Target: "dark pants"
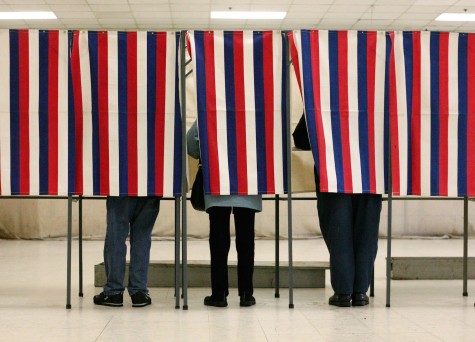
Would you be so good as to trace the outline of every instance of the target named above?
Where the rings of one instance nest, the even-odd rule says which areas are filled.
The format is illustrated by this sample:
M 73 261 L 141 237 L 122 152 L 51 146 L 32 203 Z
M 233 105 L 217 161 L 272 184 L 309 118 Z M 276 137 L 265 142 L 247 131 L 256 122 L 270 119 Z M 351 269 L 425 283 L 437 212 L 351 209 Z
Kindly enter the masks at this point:
M 160 199 L 157 197 L 107 197 L 107 228 L 104 247 L 104 259 L 107 282 L 104 287 L 105 294 L 110 295 L 121 293 L 125 290 L 123 284 L 125 273 L 127 248 L 126 243 L 126 239 L 130 231 L 130 261 L 128 285 L 128 291 L 131 296 L 137 292 L 142 292 L 147 293 L 147 283 L 151 241 L 151 235 L 160 207 Z
M 382 195 L 364 194 L 318 193 L 317 205 L 321 231 L 330 254 L 330 268 L 332 289 L 338 294 L 366 293 L 370 285 L 378 244 L 378 234 L 382 199 Z
M 212 293 L 219 295 L 223 293 L 229 295 L 228 278 L 228 269 L 227 264 L 230 245 L 230 217 L 231 211 L 233 211 L 236 231 L 236 247 L 238 258 L 238 282 L 239 296 L 245 292 L 252 294 L 253 290 L 254 244 L 255 232 L 254 234 L 255 211 L 247 208 L 229 207 L 211 207 L 208 211 L 210 223 L 210 235 L 209 240 L 211 259 L 211 273 Z

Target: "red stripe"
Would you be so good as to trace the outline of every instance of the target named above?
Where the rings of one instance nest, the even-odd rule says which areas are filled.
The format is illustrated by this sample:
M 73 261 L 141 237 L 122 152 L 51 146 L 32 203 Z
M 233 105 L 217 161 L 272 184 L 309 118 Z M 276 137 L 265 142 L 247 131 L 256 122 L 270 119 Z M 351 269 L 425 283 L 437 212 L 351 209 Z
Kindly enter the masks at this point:
M 447 196 L 448 194 L 448 117 L 449 113 L 448 102 L 448 56 L 449 34 L 448 32 L 440 32 L 439 49 L 439 116 L 440 120 L 439 153 L 439 191 L 440 195 Z
M 243 31 L 236 31 L 233 36 L 234 52 L 234 70 L 235 92 L 236 122 L 236 140 L 237 162 L 238 184 L 238 193 L 243 195 L 248 194 L 247 163 L 247 154 L 246 135 L 246 123 L 244 77 L 243 37 Z
M 156 57 L 156 104 L 155 137 L 155 171 L 156 175 L 155 186 L 156 195 L 163 195 L 164 175 L 164 148 L 165 126 L 165 106 L 166 84 L 166 58 L 167 38 L 166 34 L 161 33 L 157 34 Z
M 49 31 L 48 74 L 48 78 L 49 82 L 48 87 L 48 162 L 48 194 L 53 195 L 58 195 L 58 67 L 59 31 Z
M 135 197 L 138 193 L 138 170 L 137 141 L 137 32 L 129 32 L 127 35 L 127 69 L 128 73 L 127 77 L 128 85 L 127 83 L 128 127 L 128 194 Z
M 340 120 L 340 124 L 342 147 L 342 157 L 344 172 L 344 193 L 352 193 L 352 172 L 350 148 L 349 121 L 348 92 L 348 40 L 347 31 L 338 31 L 338 47 L 339 53 L 338 57 L 339 83 L 339 100 Z
M 470 76 L 468 77 L 467 92 L 468 103 L 467 114 L 467 196 L 475 196 L 475 121 L 475 78 Z M 468 56 L 467 75 L 475 75 L 475 34 L 468 34 Z
M 75 31 L 73 35 L 73 43 L 71 53 L 71 70 L 74 101 L 75 121 L 75 140 L 76 144 L 75 149 L 76 161 L 75 159 L 76 167 L 76 175 L 75 194 L 82 195 L 83 193 L 83 118 L 82 95 L 81 72 L 80 68 L 79 45 L 79 39 L 80 35 L 79 31 Z
M 214 56 L 214 33 L 209 31 L 204 33 L 204 40 L 206 80 L 206 93 L 208 136 L 208 149 L 209 161 L 210 183 L 210 188 L 211 194 L 220 194 L 220 177 L 218 157 L 217 134 L 216 101 L 215 69 Z
M 109 195 L 109 149 L 108 126 L 108 117 L 109 113 L 108 104 L 108 36 L 107 32 L 100 32 L 98 35 L 98 99 L 99 112 L 98 114 L 99 126 L 100 163 L 100 195 Z
M 411 122 L 412 130 L 412 152 L 412 195 L 421 195 L 421 53 L 420 48 L 421 50 L 420 32 L 413 32 L 413 79 L 412 110 L 412 124 Z
M 376 184 L 376 175 L 375 152 L 375 96 L 375 75 L 376 59 L 377 37 L 377 33 L 373 31 L 369 31 L 367 34 L 367 100 L 368 138 L 369 169 L 370 193 L 377 193 Z
M 319 46 L 319 31 L 310 31 L 310 40 L 312 75 L 312 79 L 314 103 L 314 108 L 316 127 L 319 158 L 319 167 L 320 191 L 324 192 L 328 192 L 328 181 L 326 161 L 326 152 L 325 139 L 322 116 L 320 92 L 320 74 L 319 69 L 320 69 Z
M 20 194 L 29 195 L 29 96 L 29 30 L 18 30 L 19 44 L 19 122 L 20 126 L 19 130 L 20 163 Z
M 271 194 L 275 193 L 274 168 L 274 131 L 273 133 L 274 125 L 274 86 L 273 53 L 273 31 L 267 31 L 262 33 L 263 39 L 263 67 L 264 89 L 264 98 L 266 149 L 266 166 L 267 180 L 266 193 Z
M 389 105 L 391 145 L 391 153 L 392 189 L 394 195 L 400 195 L 400 180 L 398 140 L 398 123 L 397 119 L 398 113 L 397 103 L 396 84 L 395 59 L 394 54 L 394 49 L 391 50 L 389 69 L 390 67 L 389 76 Z M 394 41 L 394 34 L 392 31 L 390 35 L 392 43 Z
M 290 52 L 292 63 L 298 84 L 301 95 L 302 93 L 302 88 L 300 74 L 299 61 L 298 57 L 298 53 L 294 38 L 292 32 L 288 32 L 288 38 L 289 42 Z

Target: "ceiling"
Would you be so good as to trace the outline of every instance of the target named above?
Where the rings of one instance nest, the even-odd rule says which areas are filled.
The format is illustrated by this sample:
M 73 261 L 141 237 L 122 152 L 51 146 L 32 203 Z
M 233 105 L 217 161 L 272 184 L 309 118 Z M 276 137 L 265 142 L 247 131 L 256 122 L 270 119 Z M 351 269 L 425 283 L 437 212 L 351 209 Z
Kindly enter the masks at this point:
M 0 11 L 54 11 L 59 20 L 18 20 L 0 21 L 0 28 L 74 29 L 107 30 L 227 29 L 296 29 L 301 28 L 347 30 L 351 29 L 362 30 L 427 30 L 475 32 L 475 23 L 455 22 L 438 22 L 434 20 L 441 12 L 468 12 L 475 13 L 475 0 L 300 0 L 246 0 L 242 1 L 218 0 L 198 0 L 192 1 L 174 0 L 22 0 L 0 0 Z M 217 20 L 209 18 L 211 10 L 225 11 L 230 9 L 237 11 L 253 10 L 258 11 L 287 11 L 287 17 L 282 20 Z

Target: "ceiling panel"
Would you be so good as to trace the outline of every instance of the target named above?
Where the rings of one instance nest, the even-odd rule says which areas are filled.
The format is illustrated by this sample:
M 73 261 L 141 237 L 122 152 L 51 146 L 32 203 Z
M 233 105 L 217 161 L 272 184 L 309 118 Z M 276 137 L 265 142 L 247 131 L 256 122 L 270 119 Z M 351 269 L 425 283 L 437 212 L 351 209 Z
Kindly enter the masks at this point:
M 238 2 L 230 0 L 196 0 L 192 1 L 180 0 L 0 0 L 0 11 L 20 11 L 51 10 L 55 12 L 59 20 L 53 21 L 30 20 L 26 21 L 0 21 L 0 28 L 33 28 L 94 29 L 129 30 L 138 29 L 142 30 L 195 28 L 204 29 L 290 29 L 305 28 L 328 29 L 359 29 L 416 30 L 427 29 L 475 32 L 475 23 L 457 22 L 435 22 L 435 18 L 443 11 L 475 13 L 475 0 L 245 0 Z M 286 11 L 288 16 L 282 20 L 230 21 L 209 19 L 209 10 L 227 10 L 231 7 L 233 11 L 251 10 Z

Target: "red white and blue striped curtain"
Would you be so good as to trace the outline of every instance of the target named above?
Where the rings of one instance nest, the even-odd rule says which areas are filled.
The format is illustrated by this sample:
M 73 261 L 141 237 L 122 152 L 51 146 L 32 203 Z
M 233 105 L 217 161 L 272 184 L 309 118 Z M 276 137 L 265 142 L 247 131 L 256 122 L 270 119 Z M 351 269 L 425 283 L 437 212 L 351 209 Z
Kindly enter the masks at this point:
M 179 34 L 174 32 L 106 32 L 82 31 L 75 32 L 72 54 L 72 62 L 76 123 L 75 130 L 77 139 L 76 154 L 76 192 L 85 195 L 172 196 L 181 194 L 181 119 L 178 87 L 178 58 Z
M 313 155 L 320 179 L 320 190 L 323 192 L 383 194 L 386 188 L 387 146 L 388 141 L 387 116 L 385 108 L 386 62 L 391 47 L 389 39 L 384 32 L 305 30 L 294 31 L 290 38 L 291 48 L 298 51 L 291 56 L 298 56 L 298 61 L 293 62 L 299 80 L 303 98 L 307 125 Z
M 283 35 L 276 31 L 255 32 L 251 31 L 189 31 L 189 37 L 194 71 L 200 147 L 204 178 L 205 193 L 217 195 L 237 194 L 241 195 L 256 194 L 282 194 L 286 189 L 286 136 L 285 113 L 286 108 L 285 69 L 283 58 L 287 53 Z
M 68 80 L 69 50 L 69 33 L 65 31 L 11 30 L 0 30 L 0 186 L 0 194 L 4 196 L 13 195 L 68 195 L 69 173 L 74 166 L 69 155 L 69 147 L 73 137 L 68 131 L 70 119 L 68 109 L 70 84 Z
M 393 187 L 395 195 L 454 196 L 475 196 L 475 34 L 436 32 L 395 32 L 391 34 L 393 41 L 393 52 L 391 56 L 391 123 L 392 169 Z

